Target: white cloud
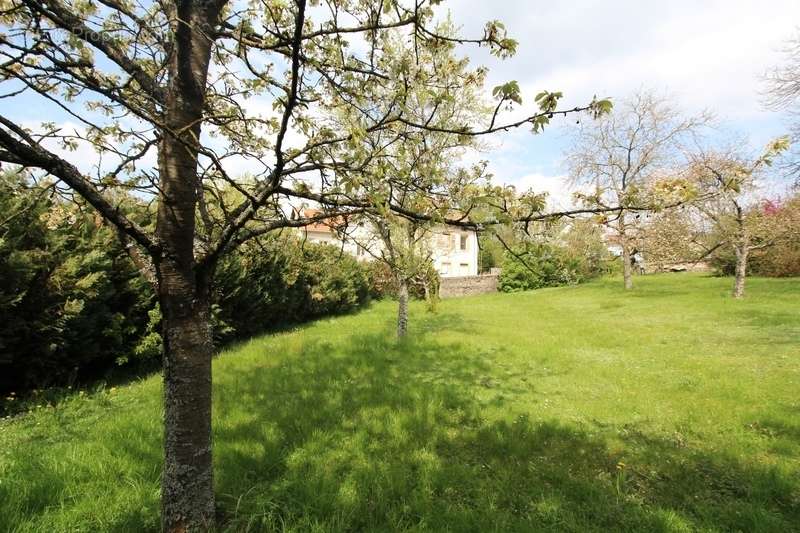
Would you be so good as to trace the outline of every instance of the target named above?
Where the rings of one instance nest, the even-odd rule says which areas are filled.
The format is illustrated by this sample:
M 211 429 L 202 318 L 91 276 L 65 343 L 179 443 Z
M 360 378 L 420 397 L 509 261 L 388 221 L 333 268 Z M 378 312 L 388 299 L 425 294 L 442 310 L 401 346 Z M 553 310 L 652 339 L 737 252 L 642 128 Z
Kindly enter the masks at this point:
M 622 97 L 643 86 L 671 91 L 688 109 L 711 108 L 734 122 L 759 145 L 781 125 L 778 118 L 762 110 L 758 100 L 759 74 L 780 60 L 779 49 L 784 40 L 792 35 L 800 22 L 800 4 L 797 0 L 743 1 L 710 0 L 702 2 L 683 0 L 655 3 L 636 0 L 558 2 L 449 0 L 443 3 L 466 35 L 481 35 L 484 22 L 495 18 L 505 22 L 510 34 L 520 42 L 518 55 L 503 62 L 489 55 L 485 48 L 463 47 L 475 63 L 490 66 L 488 87 L 513 79 L 520 81 L 527 110 L 532 109 L 532 96 L 541 89 L 564 90 L 567 106 L 585 102 L 593 95 Z M 563 144 L 555 127 L 534 138 L 527 129 L 500 135 L 491 141 L 491 151 L 465 157 L 464 161 L 486 159 L 498 182 L 551 191 L 552 203 L 567 206 L 570 195 L 559 167 Z M 232 175 L 263 171 L 263 165 L 240 157 L 225 160 L 225 167 Z M 274 117 L 271 98 L 264 96 L 243 102 L 248 112 Z M 90 147 L 82 146 L 69 157 L 85 166 L 98 157 Z M 297 147 L 306 139 L 292 128 L 287 135 L 287 145 Z M 353 38 L 353 49 L 358 52 L 362 43 Z M 147 164 L 155 166 L 155 158 L 148 154 Z
M 498 19 L 505 23 L 511 36 L 520 41 L 517 55 L 505 62 L 490 56 L 486 49 L 462 48 L 475 63 L 489 66 L 488 88 L 515 78 L 523 89 L 524 111 L 532 111 L 532 96 L 542 89 L 565 92 L 565 107 L 587 102 L 594 95 L 622 98 L 643 87 L 651 88 L 673 94 L 687 111 L 711 109 L 731 127 L 745 134 L 757 147 L 782 131 L 780 117 L 764 110 L 759 101 L 760 77 L 769 67 L 781 62 L 780 49 L 785 40 L 795 34 L 800 23 L 800 3 L 795 0 L 749 1 L 728 1 L 718 0 L 699 2 L 684 0 L 656 3 L 630 0 L 534 3 L 527 0 L 505 0 L 501 2 L 476 2 L 472 0 L 451 0 L 443 4 L 466 35 L 480 35 L 485 21 Z M 501 182 L 516 182 L 529 175 L 557 173 L 563 145 L 546 134 L 533 139 L 515 134 L 505 135 L 485 157 Z M 525 112 L 519 108 L 513 115 L 519 118 Z
M 548 192 L 547 209 L 555 211 L 569 209 L 575 207 L 572 196 L 573 190 L 566 175 L 546 175 L 535 173 L 528 174 L 514 180 L 513 184 L 521 191 L 532 190 L 537 193 Z

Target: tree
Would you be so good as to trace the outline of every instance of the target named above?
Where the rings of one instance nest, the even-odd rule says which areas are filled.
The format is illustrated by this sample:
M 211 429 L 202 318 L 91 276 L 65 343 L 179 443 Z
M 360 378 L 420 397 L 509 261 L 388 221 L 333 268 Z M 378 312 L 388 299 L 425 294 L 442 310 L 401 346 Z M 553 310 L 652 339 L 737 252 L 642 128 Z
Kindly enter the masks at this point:
M 382 245 L 377 257 L 388 266 L 394 278 L 397 287 L 398 307 L 396 332 L 399 339 L 406 337 L 408 330 L 408 319 L 409 285 L 416 279 L 421 279 L 422 283 L 429 287 L 436 281 L 432 278 L 435 271 L 432 264 L 431 249 L 427 242 L 430 236 L 428 229 L 413 221 L 400 218 L 390 218 L 378 217 L 372 221 L 380 237 L 380 241 Z
M 789 120 L 790 126 L 791 139 L 795 147 L 799 147 L 800 135 L 800 30 L 797 35 L 788 41 L 783 50 L 784 62 L 768 71 L 764 77 L 765 90 L 764 95 L 764 103 L 768 109 L 786 112 Z M 785 162 L 786 170 L 800 180 L 800 152 L 795 148 Z
M 358 217 L 358 227 L 366 223 L 372 231 L 349 231 L 349 225 L 339 228 L 343 238 L 349 238 L 368 254 L 388 267 L 392 274 L 397 289 L 398 301 L 397 336 L 402 339 L 408 333 L 408 314 L 409 286 L 415 282 L 424 286 L 427 300 L 432 304 L 438 296 L 438 276 L 433 265 L 433 239 L 442 237 L 435 232 L 449 224 L 472 224 L 468 214 L 484 210 L 485 190 L 489 187 L 482 163 L 467 169 L 454 167 L 446 162 L 460 146 L 446 144 L 444 135 L 436 134 L 426 139 L 422 138 L 392 153 L 392 157 L 381 168 L 380 173 L 386 178 L 372 182 L 381 184 L 382 193 L 388 199 L 388 203 Z M 416 215 L 399 214 L 388 207 L 390 203 L 405 213 Z
M 665 98 L 643 90 L 615 106 L 614 112 L 589 123 L 581 123 L 574 132 L 572 146 L 567 157 L 572 184 L 587 186 L 588 192 L 577 195 L 585 205 L 595 207 L 620 206 L 621 210 L 610 216 L 599 217 L 599 221 L 611 232 L 621 246 L 624 286 L 628 290 L 633 287 L 631 261 L 641 211 L 664 206 L 664 201 L 655 194 L 669 189 L 672 195 L 684 185 L 679 177 L 676 181 L 674 170 L 679 167 L 682 156 L 681 144 L 701 129 L 709 120 L 708 115 L 684 116 Z
M 483 232 L 478 236 L 479 258 L 478 256 L 479 266 L 479 273 L 488 273 L 495 269 L 500 267 L 503 258 L 504 250 L 502 245 L 494 235 Z
M 696 204 L 697 208 L 713 224 L 713 231 L 719 241 L 714 247 L 731 246 L 736 256 L 733 297 L 738 299 L 744 296 L 749 254 L 753 251 L 772 246 L 783 233 L 775 224 L 779 219 L 760 209 L 748 208 L 754 201 L 753 194 L 758 182 L 762 178 L 765 167 L 770 166 L 776 157 L 789 148 L 789 137 L 781 137 L 769 143 L 763 153 L 758 158 L 750 158 L 733 149 L 712 151 L 699 150 L 692 157 L 690 168 L 701 190 L 707 192 Z
M 426 49 L 395 42 L 392 60 L 397 65 L 396 70 L 403 71 L 404 65 L 417 61 L 426 64 L 450 66 L 426 72 L 426 83 L 409 86 L 405 95 L 407 109 L 405 115 L 415 122 L 425 122 L 432 112 L 436 114 L 440 127 L 434 131 L 423 131 L 405 124 L 392 132 L 404 141 L 387 145 L 384 131 L 368 132 L 363 139 L 366 150 L 379 152 L 362 172 L 368 174 L 370 179 L 363 181 L 368 197 L 380 199 L 375 210 L 364 215 L 379 237 L 380 245 L 374 252 L 371 243 L 359 243 L 374 257 L 388 266 L 394 277 L 398 294 L 397 336 L 401 338 L 407 335 L 409 286 L 415 280 L 422 283 L 429 298 L 436 298 L 437 276 L 433 266 L 431 241 L 435 229 L 450 218 L 463 223 L 469 223 L 468 213 L 480 207 L 490 183 L 485 174 L 485 164 L 480 163 L 468 168 L 461 168 L 455 163 L 463 158 L 466 149 L 477 147 L 476 137 L 457 133 L 463 125 L 484 122 L 490 117 L 491 110 L 481 97 L 484 72 L 471 73 L 467 60 L 452 61 L 453 42 Z M 375 113 L 384 114 L 393 103 L 390 97 L 381 90 L 363 95 Z M 453 31 L 446 22 L 437 32 L 441 35 L 454 37 Z
M 392 204 L 405 211 L 416 213 L 414 217 L 398 214 L 387 208 L 378 209 L 365 215 L 381 240 L 377 252 L 367 243 L 361 243 L 371 255 L 388 266 L 394 277 L 398 292 L 397 337 L 402 338 L 407 335 L 409 286 L 415 281 L 423 285 L 428 301 L 432 306 L 438 296 L 438 276 L 433 265 L 433 239 L 447 236 L 436 233 L 449 224 L 472 224 L 471 213 L 478 219 L 486 210 L 484 203 L 488 180 L 484 173 L 485 165 L 479 164 L 467 169 L 455 169 L 445 162 L 451 150 L 435 142 L 442 136 L 436 135 L 427 142 L 414 143 L 406 155 L 396 158 L 390 176 L 385 181 L 389 188 L 387 195 Z
M 565 226 L 560 235 L 558 241 L 564 248 L 567 256 L 577 262 L 581 266 L 578 273 L 581 279 L 589 279 L 607 273 L 610 254 L 603 241 L 602 229 L 590 219 L 582 218 L 569 221 Z
M 367 149 L 361 141 L 367 133 L 385 132 L 387 143 L 402 142 L 402 129 L 476 136 L 527 125 L 537 132 L 556 114 L 583 111 L 599 114 L 611 107 L 606 99 L 562 111 L 556 108 L 561 93 L 540 93 L 535 99 L 540 109 L 517 121 L 502 122 L 499 112 L 522 99 L 515 81 L 495 88 L 497 106 L 488 124 L 451 126 L 440 121 L 434 107 L 421 122 L 409 117 L 408 87 L 430 84 L 430 91 L 444 91 L 431 83 L 430 72 L 451 67 L 452 62 L 428 65 L 416 60 L 398 65 L 391 61 L 395 51 L 392 38 L 399 33 L 411 47 L 434 48 L 450 43 L 487 46 L 497 56 L 508 57 L 517 46 L 497 20 L 488 23 L 482 36 L 472 39 L 438 34 L 432 5 L 440 2 L 389 0 L 380 3 L 340 0 L 318 2 L 263 0 L 236 4 L 221 0 L 144 3 L 115 0 L 9 0 L 2 5 L 0 45 L 3 98 L 24 107 L 41 106 L 78 125 L 68 127 L 50 123 L 25 128 L 8 115 L 0 115 L 0 161 L 55 178 L 70 188 L 77 202 L 93 207 L 117 232 L 142 274 L 153 283 L 163 316 L 165 461 L 162 479 L 162 525 L 166 531 L 208 530 L 214 522 L 211 428 L 211 357 L 213 350 L 209 324 L 209 296 L 215 268 L 221 256 L 250 239 L 282 227 L 301 226 L 324 218 L 373 210 L 379 205 L 412 219 L 418 214 L 366 193 L 374 188 L 359 181 L 373 179 L 364 170 L 382 148 Z M 123 198 L 131 192 L 156 205 L 154 220 L 137 221 L 126 215 Z M 316 218 L 290 218 L 284 207 L 289 199 L 315 200 L 325 207 Z M 381 93 L 391 103 L 382 114 L 371 108 L 363 95 Z M 90 165 L 63 152 L 81 148 L 93 150 L 98 156 Z M 244 165 L 252 170 L 251 176 L 238 177 L 229 170 Z M 238 190 L 241 202 L 231 202 L 224 188 Z M 482 68 L 466 75 L 481 76 Z
M 778 231 L 779 235 L 767 236 L 775 241 L 773 245 L 753 254 L 748 270 L 758 275 L 776 277 L 800 276 L 800 194 L 796 193 L 785 198 L 767 200 L 757 207 L 763 211 L 763 216 L 773 218 L 769 227 Z
M 673 266 L 685 263 L 697 263 L 708 257 L 715 250 L 708 247 L 705 229 L 699 218 L 693 210 L 683 207 L 671 209 L 647 215 L 636 245 L 643 253 L 650 268 L 656 271 L 663 271 Z

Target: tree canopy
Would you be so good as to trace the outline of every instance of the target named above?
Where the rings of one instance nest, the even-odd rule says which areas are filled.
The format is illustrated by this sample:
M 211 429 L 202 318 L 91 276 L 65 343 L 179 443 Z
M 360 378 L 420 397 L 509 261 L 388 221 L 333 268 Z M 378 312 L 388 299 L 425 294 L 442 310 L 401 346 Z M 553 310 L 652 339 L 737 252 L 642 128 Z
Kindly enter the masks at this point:
M 437 0 L 367 2 L 362 0 L 145 1 L 141 0 L 4 0 L 0 5 L 0 73 L 3 83 L 0 100 L 49 110 L 58 118 L 40 124 L 20 123 L 7 113 L 0 115 L 0 162 L 25 168 L 29 179 L 49 176 L 66 185 L 60 192 L 94 208 L 116 230 L 140 270 L 155 288 L 163 315 L 165 403 L 165 466 L 162 485 L 162 521 L 165 530 L 181 531 L 211 527 L 214 511 L 211 448 L 211 379 L 210 286 L 220 256 L 240 244 L 281 227 L 300 226 L 321 218 L 383 209 L 424 221 L 429 215 L 399 206 L 377 186 L 385 177 L 372 171 L 393 144 L 407 142 L 410 130 L 469 138 L 523 126 L 538 132 L 556 115 L 584 111 L 597 115 L 611 108 L 608 100 L 594 100 L 578 107 L 559 109 L 560 92 L 542 92 L 534 96 L 535 109 L 519 120 L 504 120 L 506 110 L 524 101 L 518 83 L 508 82 L 494 90 L 494 111 L 485 122 L 471 122 L 471 116 L 443 113 L 457 86 L 482 86 L 486 69 L 471 66 L 456 53 L 459 45 L 484 46 L 501 59 L 514 53 L 517 45 L 499 21 L 487 21 L 482 35 L 462 36 L 436 14 Z M 136 220 L 125 209 L 130 193 L 154 203 L 152 219 Z M 293 199 L 316 201 L 323 207 L 315 217 L 292 217 L 285 204 Z M 92 161 L 80 161 L 69 153 L 88 149 Z M 421 109 L 415 95 L 423 96 L 426 106 Z M 363 143 L 367 135 L 379 142 Z M 534 211 L 528 217 L 548 216 Z

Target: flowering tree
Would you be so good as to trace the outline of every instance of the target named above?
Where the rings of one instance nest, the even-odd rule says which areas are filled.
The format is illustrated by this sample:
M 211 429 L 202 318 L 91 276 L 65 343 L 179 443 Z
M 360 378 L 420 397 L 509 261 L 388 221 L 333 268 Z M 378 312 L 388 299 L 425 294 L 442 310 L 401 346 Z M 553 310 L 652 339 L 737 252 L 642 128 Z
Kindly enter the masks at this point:
M 117 231 L 143 275 L 152 282 L 163 312 L 165 433 L 165 462 L 162 480 L 162 528 L 179 532 L 212 527 L 214 513 L 211 435 L 211 338 L 209 332 L 209 292 L 218 258 L 247 240 L 282 227 L 301 226 L 322 218 L 382 208 L 412 218 L 421 218 L 414 210 L 396 205 L 392 196 L 374 195 L 380 175 L 365 171 L 388 144 L 403 143 L 408 130 L 475 136 L 523 126 L 539 131 L 555 114 L 578 111 L 603 112 L 611 103 L 597 100 L 582 107 L 559 111 L 557 93 L 542 93 L 536 110 L 518 121 L 502 121 L 503 109 L 522 100 L 517 84 L 512 81 L 495 89 L 496 107 L 488 122 L 456 124 L 441 118 L 435 105 L 420 117 L 408 112 L 415 104 L 407 98 L 411 87 L 425 87 L 432 93 L 447 95 L 447 87 L 437 87 L 431 74 L 458 64 L 451 51 L 433 65 L 420 53 L 394 61 L 398 41 L 418 51 L 463 44 L 487 47 L 495 56 L 509 57 L 517 46 L 498 21 L 488 22 L 483 34 L 471 39 L 440 31 L 432 5 L 439 1 L 261 0 L 237 3 L 224 0 L 146 2 L 139 0 L 4 0 L 0 11 L 1 99 L 18 107 L 47 109 L 74 123 L 71 128 L 52 122 L 22 125 L 7 113 L 0 115 L 0 162 L 26 168 L 32 176 L 49 175 L 64 184 L 76 201 L 91 207 Z M 127 215 L 124 198 L 132 193 L 156 205 L 154 220 L 138 221 Z M 291 199 L 313 200 L 324 207 L 314 218 L 290 218 L 282 206 Z M 81 162 L 68 151 L 88 147 L 97 157 Z M 365 145 L 364 137 L 381 133 L 382 144 Z M 481 78 L 483 69 L 463 69 L 463 77 Z M 243 166 L 251 170 L 245 178 L 230 170 Z M 380 95 L 384 105 L 375 109 L 370 95 Z
M 748 259 L 751 252 L 771 246 L 794 228 L 783 226 L 781 219 L 767 209 L 752 208 L 753 194 L 758 181 L 777 156 L 789 148 L 789 137 L 781 137 L 769 143 L 763 153 L 758 158 L 748 158 L 736 150 L 718 151 L 699 151 L 693 155 L 690 167 L 696 181 L 701 190 L 706 192 L 695 204 L 700 213 L 710 221 L 718 241 L 711 249 L 723 246 L 732 247 L 736 256 L 733 298 L 744 297 Z

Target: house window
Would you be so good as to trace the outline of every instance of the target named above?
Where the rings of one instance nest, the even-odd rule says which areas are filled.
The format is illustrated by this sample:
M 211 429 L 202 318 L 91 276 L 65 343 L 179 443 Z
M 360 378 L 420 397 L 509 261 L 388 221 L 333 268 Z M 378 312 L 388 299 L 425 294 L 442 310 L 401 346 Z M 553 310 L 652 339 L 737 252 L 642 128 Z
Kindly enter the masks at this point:
M 441 274 L 444 275 L 448 274 L 450 269 L 450 265 L 452 265 L 448 262 L 443 262 L 441 268 Z
M 468 237 L 467 234 L 461 234 L 460 237 L 460 250 L 465 251 L 467 250 Z
M 356 253 L 357 257 L 361 257 L 364 256 L 365 252 L 365 250 L 362 245 L 357 245 L 356 249 Z
M 443 233 L 438 236 L 438 241 L 441 248 L 449 249 L 451 241 L 449 233 Z

